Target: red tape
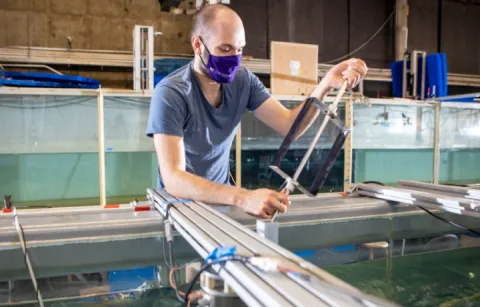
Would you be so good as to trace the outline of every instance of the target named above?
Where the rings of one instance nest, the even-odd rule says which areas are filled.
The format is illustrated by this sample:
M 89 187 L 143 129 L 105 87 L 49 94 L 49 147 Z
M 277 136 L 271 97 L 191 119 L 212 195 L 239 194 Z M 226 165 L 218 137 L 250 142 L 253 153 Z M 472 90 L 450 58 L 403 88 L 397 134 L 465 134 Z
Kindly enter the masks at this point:
M 135 211 L 150 211 L 151 207 L 150 209 L 150 206 L 135 206 Z

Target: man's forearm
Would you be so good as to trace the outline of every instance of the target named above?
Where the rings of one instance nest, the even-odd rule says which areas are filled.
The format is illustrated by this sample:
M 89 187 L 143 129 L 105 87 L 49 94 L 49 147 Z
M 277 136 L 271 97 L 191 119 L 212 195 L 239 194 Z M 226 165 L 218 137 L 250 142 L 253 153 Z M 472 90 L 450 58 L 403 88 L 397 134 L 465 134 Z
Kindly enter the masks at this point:
M 220 205 L 230 205 L 242 207 L 244 202 L 244 197 L 247 190 L 233 186 L 217 184 L 203 178 L 187 172 L 180 170 L 170 174 L 168 179 L 164 180 L 167 192 L 171 193 L 175 197 L 186 199 L 191 199 L 204 202 L 209 204 Z
M 300 124 L 300 125 L 295 136 L 295 139 L 299 138 L 311 125 L 318 116 L 320 112 L 317 107 L 311 105 L 306 115 Z M 330 91 L 330 89 L 322 83 L 320 83 L 313 92 L 310 97 L 317 97 L 322 102 L 326 96 Z M 304 101 L 297 107 L 291 111 L 291 126 L 293 124 L 307 101 Z

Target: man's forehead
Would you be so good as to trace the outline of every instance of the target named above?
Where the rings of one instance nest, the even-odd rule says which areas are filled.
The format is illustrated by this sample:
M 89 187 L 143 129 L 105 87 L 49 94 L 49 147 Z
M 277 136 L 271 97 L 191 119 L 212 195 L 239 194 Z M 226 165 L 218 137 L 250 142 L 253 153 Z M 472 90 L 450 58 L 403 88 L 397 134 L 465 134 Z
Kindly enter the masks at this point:
M 211 27 L 209 35 L 209 39 L 211 43 L 218 46 L 221 45 L 229 45 L 230 47 L 239 48 L 243 47 L 245 44 L 245 33 L 243 27 L 244 26 L 231 24 L 221 23 L 217 23 Z

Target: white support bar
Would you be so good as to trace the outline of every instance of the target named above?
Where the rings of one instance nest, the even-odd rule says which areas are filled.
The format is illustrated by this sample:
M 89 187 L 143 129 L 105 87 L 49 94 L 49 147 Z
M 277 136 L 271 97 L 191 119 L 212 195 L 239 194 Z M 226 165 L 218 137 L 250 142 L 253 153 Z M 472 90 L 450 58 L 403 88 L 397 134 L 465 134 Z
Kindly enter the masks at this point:
M 105 135 L 104 112 L 104 98 L 101 92 L 98 97 L 97 107 L 98 137 L 98 146 L 99 166 L 99 170 L 100 206 L 104 207 L 106 204 L 106 185 L 105 162 Z
M 141 26 L 135 26 L 133 33 L 134 40 L 133 45 L 133 78 L 134 90 L 140 90 L 141 88 L 141 33 Z
M 147 32 L 148 39 L 147 41 L 148 45 L 148 49 L 145 66 L 147 67 L 147 85 L 146 90 L 153 90 L 154 86 L 154 31 L 153 27 L 148 27 L 148 34 Z

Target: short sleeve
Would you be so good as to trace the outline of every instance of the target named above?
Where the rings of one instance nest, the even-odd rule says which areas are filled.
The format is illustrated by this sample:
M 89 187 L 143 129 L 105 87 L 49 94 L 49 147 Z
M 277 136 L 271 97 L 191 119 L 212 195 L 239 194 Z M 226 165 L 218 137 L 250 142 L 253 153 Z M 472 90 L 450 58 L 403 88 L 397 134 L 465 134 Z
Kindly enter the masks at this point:
M 184 128 L 187 116 L 187 109 L 184 100 L 178 92 L 167 86 L 162 85 L 157 87 L 153 90 L 150 106 L 146 135 L 151 138 L 155 134 L 164 134 L 178 136 L 183 136 Z
M 249 71 L 248 72 L 248 77 L 250 80 L 250 90 L 249 101 L 247 107 L 247 109 L 251 112 L 255 111 L 258 107 L 271 97 L 271 95 L 267 89 L 259 79 L 258 77 Z

